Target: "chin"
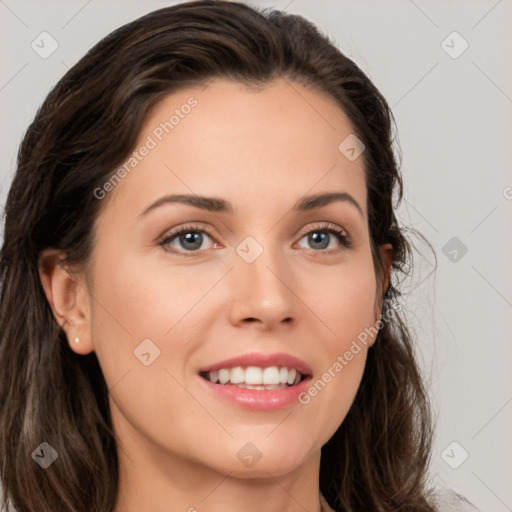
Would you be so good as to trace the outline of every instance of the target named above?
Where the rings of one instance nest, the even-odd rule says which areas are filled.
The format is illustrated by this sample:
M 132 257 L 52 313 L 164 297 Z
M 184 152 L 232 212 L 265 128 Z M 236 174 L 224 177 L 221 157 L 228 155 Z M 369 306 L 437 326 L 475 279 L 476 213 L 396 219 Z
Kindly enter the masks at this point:
M 261 459 L 252 467 L 243 468 L 241 464 L 235 464 L 230 467 L 225 467 L 225 472 L 231 473 L 231 477 L 242 479 L 267 479 L 271 476 L 276 478 L 285 476 L 292 473 L 298 469 L 304 461 L 291 456 L 288 454 L 276 459 L 272 458 L 265 461 Z
M 230 473 L 233 477 L 245 479 L 256 478 L 268 478 L 269 474 L 276 477 L 283 476 L 294 471 L 307 461 L 312 455 L 314 449 L 312 445 L 309 450 L 303 439 L 288 437 L 288 442 L 277 435 L 272 442 L 272 433 L 267 439 L 254 437 L 252 441 L 235 441 L 233 450 L 228 447 L 225 459 L 226 463 L 222 465 L 221 472 Z M 235 452 L 235 458 L 231 455 Z

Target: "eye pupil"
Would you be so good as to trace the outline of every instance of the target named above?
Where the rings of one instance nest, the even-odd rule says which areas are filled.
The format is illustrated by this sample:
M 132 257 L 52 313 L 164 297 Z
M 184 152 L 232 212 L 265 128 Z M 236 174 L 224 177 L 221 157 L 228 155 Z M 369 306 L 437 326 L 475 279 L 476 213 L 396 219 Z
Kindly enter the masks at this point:
M 202 240 L 202 236 L 199 232 L 195 232 L 191 231 L 185 234 L 180 236 L 181 241 L 183 242 L 190 243 L 194 244 L 194 238 L 196 239 L 196 243 L 194 247 L 190 247 L 188 248 L 196 249 L 200 248 Z
M 317 231 L 310 234 L 310 241 L 313 241 L 314 243 L 321 242 L 319 243 L 325 242 L 328 236 L 328 234 L 324 232 Z M 324 248 L 328 246 L 328 242 L 327 240 L 327 245 L 320 247 Z

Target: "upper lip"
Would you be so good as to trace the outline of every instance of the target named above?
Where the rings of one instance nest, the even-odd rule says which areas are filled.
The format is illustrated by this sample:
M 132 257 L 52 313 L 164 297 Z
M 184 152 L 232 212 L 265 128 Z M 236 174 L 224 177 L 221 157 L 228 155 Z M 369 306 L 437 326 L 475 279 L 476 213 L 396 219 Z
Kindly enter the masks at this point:
M 283 353 L 266 354 L 260 353 L 248 353 L 217 362 L 207 366 L 203 367 L 199 370 L 200 373 L 220 370 L 224 368 L 231 368 L 239 366 L 243 367 L 254 366 L 264 368 L 274 366 L 286 367 L 295 369 L 303 375 L 308 376 L 312 375 L 312 371 L 309 365 L 302 360 L 289 354 Z

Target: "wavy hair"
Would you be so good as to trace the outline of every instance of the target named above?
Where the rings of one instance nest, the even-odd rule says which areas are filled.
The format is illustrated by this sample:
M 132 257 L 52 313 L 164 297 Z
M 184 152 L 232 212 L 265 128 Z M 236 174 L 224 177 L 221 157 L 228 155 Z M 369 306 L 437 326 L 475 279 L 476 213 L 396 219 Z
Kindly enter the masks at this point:
M 68 263 L 86 267 L 93 243 L 94 224 L 105 201 L 98 201 L 92 191 L 102 186 L 133 149 L 141 126 L 149 108 L 174 91 L 222 77 L 258 87 L 278 78 L 308 86 L 333 98 L 348 117 L 357 136 L 365 145 L 364 160 L 369 230 L 376 277 L 384 275 L 377 246 L 389 242 L 393 245 L 392 280 L 382 294 L 384 306 L 400 296 L 398 276 L 403 275 L 411 257 L 411 247 L 396 219 L 394 209 L 402 198 L 403 188 L 395 149 L 394 120 L 387 102 L 363 71 L 305 18 L 270 9 L 259 10 L 242 3 L 222 0 L 195 0 L 154 11 L 115 30 L 90 49 L 51 90 L 27 130 L 19 148 L 17 167 L 8 195 L 4 215 L 4 240 L 0 255 L 0 450 L 4 508 L 11 502 L 19 512 L 112 512 L 116 502 L 119 472 L 116 441 L 108 404 L 108 390 L 95 353 L 79 355 L 70 350 L 63 329 L 57 324 L 43 290 L 38 271 L 41 252 L 49 247 L 64 251 Z M 369 351 L 361 384 L 348 415 L 321 451 L 320 488 L 330 505 L 340 511 L 433 511 L 427 477 L 433 434 L 433 423 L 426 388 L 416 359 L 413 341 L 404 319 L 397 313 L 380 328 L 376 342 Z M 58 451 L 58 462 L 43 471 L 30 457 L 43 440 Z

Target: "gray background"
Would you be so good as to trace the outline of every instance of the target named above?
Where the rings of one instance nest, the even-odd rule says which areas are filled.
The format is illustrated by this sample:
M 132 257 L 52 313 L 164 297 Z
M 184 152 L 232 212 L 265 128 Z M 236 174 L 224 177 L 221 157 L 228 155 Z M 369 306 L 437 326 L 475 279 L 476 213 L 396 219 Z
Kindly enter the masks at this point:
M 420 244 L 414 279 L 408 283 L 405 304 L 422 355 L 421 364 L 429 381 L 432 398 L 439 415 L 435 449 L 432 456 L 432 477 L 441 487 L 450 487 L 464 494 L 483 511 L 512 511 L 512 402 L 512 347 L 511 343 L 512 296 L 512 241 L 510 225 L 512 214 L 512 66 L 512 4 L 511 0 L 450 1 L 402 0 L 393 1 L 275 0 L 250 3 L 303 15 L 329 35 L 344 52 L 361 66 L 388 100 L 396 117 L 403 158 L 402 168 L 405 182 L 405 199 L 398 213 L 403 223 L 422 232 L 432 244 L 438 257 L 437 271 L 432 273 L 433 256 Z M 115 28 L 151 10 L 173 3 L 153 0 L 126 1 L 74 0 L 58 1 L 0 0 L 0 37 L 2 41 L 0 87 L 1 125 L 1 199 L 3 207 L 15 166 L 16 153 L 21 137 L 50 88 L 90 47 Z M 31 48 L 32 40 L 42 46 L 40 34 L 45 30 L 59 43 L 56 51 L 45 60 Z M 470 47 L 459 56 L 466 40 Z

